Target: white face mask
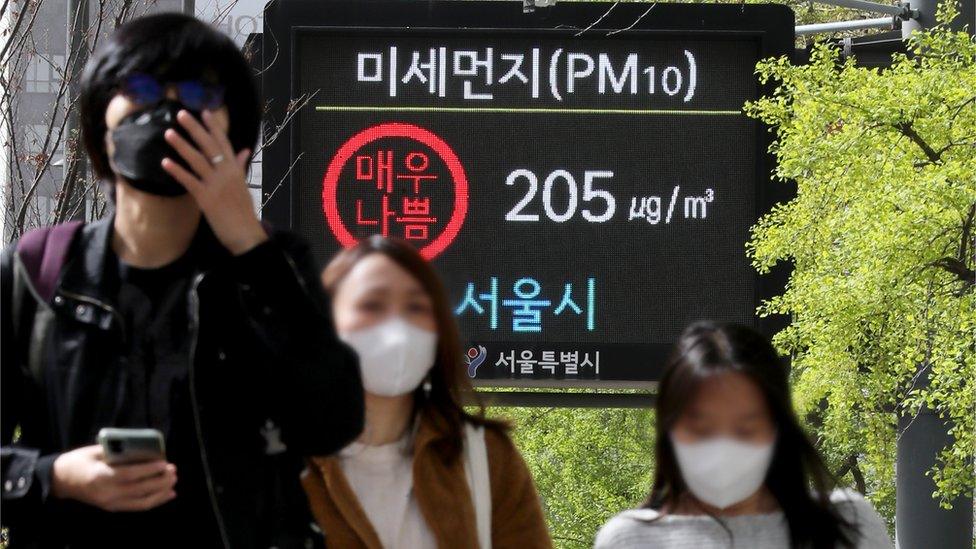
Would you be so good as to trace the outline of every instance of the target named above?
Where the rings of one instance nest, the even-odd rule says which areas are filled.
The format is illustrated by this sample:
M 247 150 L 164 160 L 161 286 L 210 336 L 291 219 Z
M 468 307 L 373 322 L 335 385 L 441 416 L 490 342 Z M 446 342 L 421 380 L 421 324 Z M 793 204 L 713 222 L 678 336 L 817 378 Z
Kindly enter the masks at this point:
M 376 395 L 387 396 L 397 396 L 409 393 L 416 389 L 434 364 L 437 344 L 437 334 L 418 327 L 398 316 L 395 316 L 374 326 L 339 335 L 340 339 L 349 344 L 358 353 L 365 390 Z
M 672 443 L 682 476 L 691 493 L 699 500 L 719 509 L 724 509 L 744 500 L 755 493 L 763 483 L 773 455 L 774 443 L 759 445 L 742 442 L 728 437 L 719 437 L 689 444 L 679 442 L 672 437 Z

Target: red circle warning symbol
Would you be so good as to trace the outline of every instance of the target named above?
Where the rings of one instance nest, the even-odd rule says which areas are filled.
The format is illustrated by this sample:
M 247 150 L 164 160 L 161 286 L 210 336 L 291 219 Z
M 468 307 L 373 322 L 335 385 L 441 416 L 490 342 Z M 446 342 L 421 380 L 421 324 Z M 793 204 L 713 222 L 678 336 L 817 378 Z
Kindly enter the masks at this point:
M 401 237 L 416 244 L 425 259 L 434 259 L 451 244 L 459 232 L 467 213 L 468 201 L 468 184 L 465 172 L 456 154 L 444 140 L 426 129 L 406 123 L 384 123 L 363 130 L 346 141 L 332 158 L 323 179 L 322 208 L 329 227 L 342 246 L 351 248 L 363 237 L 373 234 Z

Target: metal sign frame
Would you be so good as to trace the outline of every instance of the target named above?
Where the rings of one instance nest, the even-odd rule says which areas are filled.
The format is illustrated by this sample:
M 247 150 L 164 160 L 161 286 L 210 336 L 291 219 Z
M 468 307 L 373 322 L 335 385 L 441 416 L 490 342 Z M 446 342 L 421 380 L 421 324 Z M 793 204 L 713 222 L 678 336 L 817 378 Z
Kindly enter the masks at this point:
M 784 5 L 677 4 L 568 2 L 526 13 L 520 2 L 479 1 L 343 0 L 324 2 L 317 0 L 291 0 L 271 3 L 266 9 L 264 21 L 262 86 L 268 110 L 266 120 L 277 126 L 295 115 L 289 111 L 297 92 L 293 87 L 297 61 L 293 55 L 297 37 L 315 28 L 396 29 L 447 31 L 543 33 L 554 30 L 572 30 L 583 39 L 590 36 L 635 38 L 650 32 L 660 35 L 692 35 L 696 38 L 748 35 L 758 40 L 761 58 L 794 54 L 794 13 Z M 282 228 L 293 228 L 294 219 L 293 170 L 297 156 L 296 126 L 293 121 L 271 140 L 266 140 L 263 156 L 264 219 Z M 771 174 L 775 159 L 767 152 L 772 137 L 765 126 L 757 124 L 756 219 L 777 203 L 790 199 L 793 192 L 789 185 L 772 181 Z M 475 380 L 475 386 L 631 389 L 656 390 L 656 382 L 535 380 Z M 756 279 L 756 304 L 783 291 L 789 268 L 782 267 Z M 784 318 L 757 318 L 755 327 L 770 336 L 785 325 Z M 570 406 L 580 393 L 547 393 L 546 403 L 565 401 Z M 510 394 L 503 399 L 510 405 L 519 400 Z M 620 394 L 633 406 L 634 395 Z M 265 135 L 276 132 L 275 128 L 265 128 Z M 764 86 L 759 93 L 769 92 L 772 87 Z M 600 393 L 600 400 L 614 394 Z

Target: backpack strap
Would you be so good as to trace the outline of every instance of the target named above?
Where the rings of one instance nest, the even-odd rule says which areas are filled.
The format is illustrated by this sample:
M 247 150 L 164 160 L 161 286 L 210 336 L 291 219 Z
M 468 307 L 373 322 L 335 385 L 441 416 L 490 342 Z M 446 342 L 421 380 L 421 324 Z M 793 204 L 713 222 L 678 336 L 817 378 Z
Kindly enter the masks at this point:
M 68 252 L 75 235 L 84 223 L 80 221 L 72 221 L 62 224 L 35 229 L 23 235 L 18 242 L 16 252 L 25 268 L 32 284 L 40 297 L 45 303 L 50 303 L 53 297 L 61 270 L 66 262 Z

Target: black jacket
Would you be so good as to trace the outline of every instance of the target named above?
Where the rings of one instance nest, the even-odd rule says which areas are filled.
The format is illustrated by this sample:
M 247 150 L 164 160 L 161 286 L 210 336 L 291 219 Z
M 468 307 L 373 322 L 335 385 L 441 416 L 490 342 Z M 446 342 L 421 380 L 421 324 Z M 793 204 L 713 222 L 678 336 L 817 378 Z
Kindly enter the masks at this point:
M 195 275 L 188 298 L 191 316 L 189 382 L 194 419 L 207 486 L 225 547 L 302 547 L 318 545 L 299 478 L 304 456 L 333 453 L 359 434 L 363 424 L 363 390 L 354 353 L 338 341 L 305 243 L 284 232 L 239 257 L 230 256 L 205 226 L 206 261 Z M 120 392 L 116 375 L 125 330 L 105 268 L 112 240 L 113 217 L 84 226 L 75 237 L 51 303 L 41 303 L 12 245 L 3 251 L 0 272 L 2 276 L 0 388 L 2 392 L 2 518 L 14 546 L 57 547 L 65 502 L 49 495 L 51 467 L 58 453 L 94 443 L 96 431 L 109 423 Z M 95 417 L 78 417 L 72 406 L 81 399 L 98 399 Z M 286 451 L 270 450 L 266 431 L 270 421 L 278 426 Z M 193 545 L 193 534 L 187 531 L 188 547 Z

